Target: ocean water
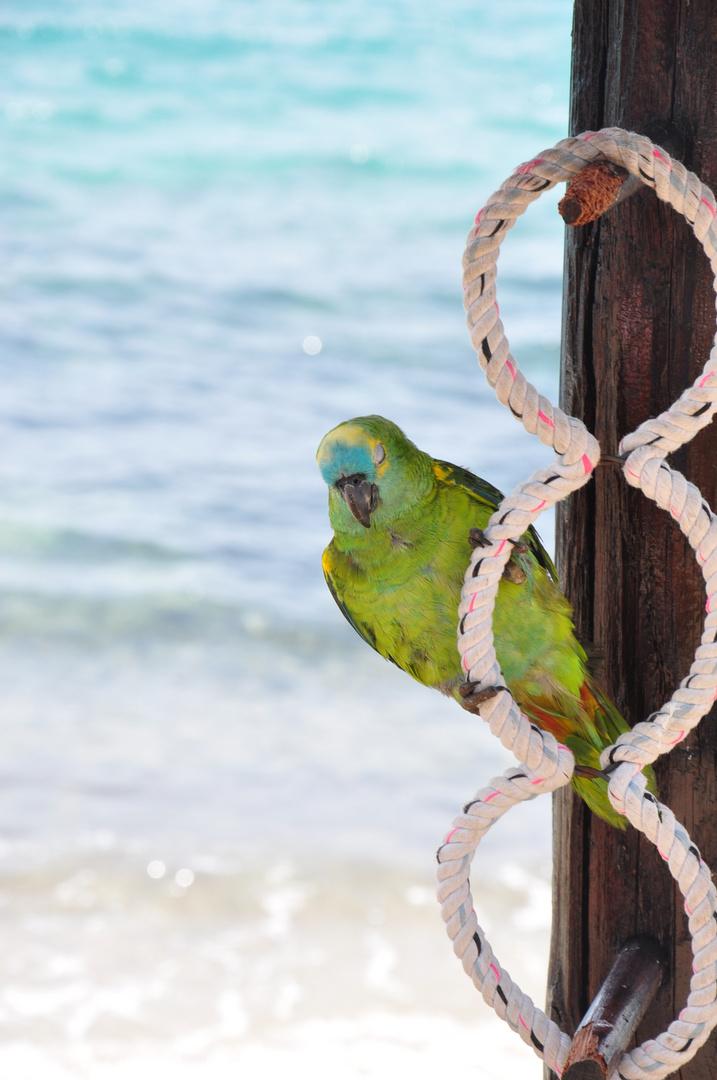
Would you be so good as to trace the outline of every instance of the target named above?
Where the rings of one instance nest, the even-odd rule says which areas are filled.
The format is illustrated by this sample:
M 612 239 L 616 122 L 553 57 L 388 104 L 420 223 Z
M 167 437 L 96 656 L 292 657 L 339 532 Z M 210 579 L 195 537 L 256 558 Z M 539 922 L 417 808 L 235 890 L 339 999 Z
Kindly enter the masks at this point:
M 0 1073 L 18 1080 L 234 1077 L 269 1080 L 290 1070 L 318 1077 L 427 1077 L 449 1065 L 483 1078 L 541 1075 L 538 1059 L 484 1006 L 453 955 L 434 898 L 434 853 L 463 802 L 511 760 L 479 722 L 380 660 L 346 626 L 323 583 L 319 557 L 330 536 L 315 450 L 324 432 L 346 417 L 377 411 L 397 421 L 418 444 L 509 489 L 548 457 L 503 411 L 483 382 L 464 324 L 460 278 L 464 239 L 477 210 L 513 167 L 566 134 L 571 7 L 567 0 L 507 0 L 502 4 L 295 0 L 5 1 L 0 11 Z M 549 927 L 550 805 L 542 798 L 511 813 L 481 848 L 472 878 L 477 909 L 502 961 L 537 1001 L 543 1001 Z M 517 359 L 544 392 L 556 397 L 563 235 L 554 192 L 537 202 L 504 242 L 499 281 L 501 312 Z

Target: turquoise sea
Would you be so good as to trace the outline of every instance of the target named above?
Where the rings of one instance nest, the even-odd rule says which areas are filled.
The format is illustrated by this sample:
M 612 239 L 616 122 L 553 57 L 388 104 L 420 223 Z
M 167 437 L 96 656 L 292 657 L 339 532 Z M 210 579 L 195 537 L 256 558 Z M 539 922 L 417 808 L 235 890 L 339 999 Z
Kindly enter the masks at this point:
M 508 490 L 548 457 L 504 411 L 484 384 L 465 329 L 461 287 L 462 246 L 477 210 L 514 166 L 566 135 L 571 11 L 569 0 L 506 0 L 502 3 L 301 0 L 5 0 L 0 9 L 0 1076 L 16 1080 L 278 1077 L 288 1071 L 320 1080 L 430 1076 L 449 1067 L 482 1078 L 542 1075 L 539 1060 L 487 1010 L 452 954 L 434 897 L 434 852 L 463 803 L 510 760 L 479 722 L 380 660 L 346 626 L 323 583 L 319 557 L 329 538 L 325 490 L 313 458 L 322 435 L 342 419 L 374 411 L 393 418 L 424 450 L 474 469 Z M 539 1002 L 543 1000 L 549 926 L 550 804 L 543 798 L 511 814 L 481 850 L 473 881 L 477 909 L 502 961 Z M 551 192 L 512 231 L 500 259 L 500 311 L 518 360 L 545 393 L 557 396 L 563 231 Z

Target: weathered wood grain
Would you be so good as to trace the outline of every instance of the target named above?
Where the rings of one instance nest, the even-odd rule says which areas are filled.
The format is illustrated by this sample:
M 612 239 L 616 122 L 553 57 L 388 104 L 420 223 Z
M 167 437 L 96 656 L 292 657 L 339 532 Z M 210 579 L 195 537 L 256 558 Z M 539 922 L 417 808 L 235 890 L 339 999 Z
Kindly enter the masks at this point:
M 646 189 L 617 206 L 593 224 L 567 230 L 561 405 L 588 423 L 607 453 L 615 453 L 621 436 L 668 405 L 696 375 L 711 347 L 716 307 L 708 262 L 687 224 Z M 603 655 L 601 682 L 632 724 L 645 717 L 667 699 L 688 668 L 699 637 L 705 599 L 701 578 L 688 545 L 670 518 L 625 484 L 614 464 L 596 469 L 595 481 L 559 509 L 558 562 L 565 591 L 574 604 L 579 633 Z M 677 155 L 713 189 L 717 184 L 717 7 L 712 0 L 575 0 L 570 133 L 613 125 L 643 132 Z M 548 993 L 550 1014 L 572 1033 L 609 970 L 616 947 L 633 933 L 651 933 L 667 946 L 671 972 L 637 1032 L 639 1042 L 661 1031 L 683 1007 L 691 972 L 691 954 L 681 898 L 653 846 L 633 831 L 620 833 L 594 818 L 570 792 L 562 790 L 554 801 L 554 917 Z M 717 726 L 712 715 L 656 768 L 660 794 L 686 826 L 708 864 L 717 872 Z M 717 431 L 714 424 L 670 460 L 717 506 Z M 684 1080 L 712 1080 L 717 1074 L 717 1041 L 713 1040 L 678 1074 Z

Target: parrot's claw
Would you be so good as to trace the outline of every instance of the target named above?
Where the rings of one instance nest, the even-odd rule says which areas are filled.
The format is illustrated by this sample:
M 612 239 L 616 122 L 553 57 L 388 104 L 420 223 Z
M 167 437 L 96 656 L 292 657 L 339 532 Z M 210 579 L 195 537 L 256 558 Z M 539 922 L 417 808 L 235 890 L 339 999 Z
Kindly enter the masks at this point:
M 471 548 L 485 547 L 490 545 L 490 541 L 487 539 L 483 530 L 479 528 L 470 528 L 468 537 Z
M 575 765 L 573 775 L 576 777 L 591 779 L 603 778 L 607 779 L 606 773 L 602 770 L 593 767 L 582 765 Z
M 487 539 L 483 530 L 479 528 L 470 528 L 468 537 L 471 548 L 484 547 L 489 546 L 491 542 Z M 528 545 L 520 540 L 509 540 L 514 550 L 514 554 L 521 555 L 527 553 L 529 549 Z
M 502 576 L 506 579 L 516 584 L 521 584 L 525 582 L 527 578 L 526 573 L 518 563 L 512 561 L 512 556 L 510 561 L 506 564 Z M 478 528 L 471 528 L 469 531 L 469 542 L 472 548 L 484 547 L 489 546 L 490 542 L 486 537 L 484 531 Z M 528 547 L 521 541 L 510 541 L 513 545 L 515 554 L 523 554 L 528 551 Z
M 477 684 L 473 682 L 468 681 L 463 683 L 459 686 L 459 693 L 462 699 L 461 704 L 464 709 L 478 714 L 480 705 L 503 691 L 507 691 L 507 687 L 498 685 L 485 687 L 477 690 Z
M 612 762 L 603 769 L 599 769 L 588 766 L 575 764 L 573 776 L 591 779 L 602 779 L 609 781 L 612 773 L 623 763 L 622 762 Z

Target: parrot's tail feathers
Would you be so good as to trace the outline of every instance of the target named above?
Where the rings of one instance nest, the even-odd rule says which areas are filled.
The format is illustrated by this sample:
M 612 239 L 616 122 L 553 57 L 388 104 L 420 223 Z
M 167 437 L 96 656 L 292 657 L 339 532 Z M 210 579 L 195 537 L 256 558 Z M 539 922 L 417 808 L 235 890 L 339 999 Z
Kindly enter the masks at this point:
M 525 710 L 542 728 L 549 731 L 573 751 L 577 764 L 601 772 L 600 755 L 603 750 L 617 741 L 620 735 L 629 730 L 629 726 L 615 706 L 589 676 L 580 689 L 579 699 L 563 697 L 554 703 L 544 698 L 537 703 L 534 699 Z M 614 809 L 608 799 L 608 779 L 598 776 L 574 776 L 572 782 L 576 791 L 594 813 L 616 827 L 625 829 L 625 818 Z M 657 795 L 654 772 L 648 765 L 643 771 L 646 777 L 648 790 Z
M 573 776 L 572 784 L 577 793 L 585 802 L 591 811 L 614 827 L 626 829 L 626 818 L 618 813 L 613 807 L 609 800 L 607 792 L 607 781 L 600 777 L 592 779 Z
M 620 735 L 630 730 L 629 726 L 615 706 L 592 679 L 588 678 L 581 689 L 581 698 L 589 721 L 580 733 L 567 738 L 566 742 L 575 755 L 577 764 L 589 766 L 600 769 L 600 752 L 616 742 Z M 608 780 L 598 777 L 593 779 L 574 777 L 573 784 L 576 790 L 595 813 L 617 827 L 625 828 L 625 818 L 618 814 L 611 805 L 607 792 Z M 652 794 L 657 795 L 655 776 L 650 765 L 642 769 L 647 781 L 647 788 Z
M 590 729 L 596 736 L 595 744 L 602 750 L 616 741 L 620 735 L 631 729 L 617 708 L 601 689 L 599 685 L 588 675 L 580 691 L 581 700 L 591 722 Z
M 587 679 L 581 691 L 584 702 L 588 704 L 585 698 L 591 698 L 593 703 L 592 712 L 594 724 L 593 730 L 600 736 L 600 751 L 616 742 L 620 735 L 631 729 L 616 707 L 592 679 Z M 642 769 L 647 781 L 647 788 L 653 795 L 657 795 L 657 790 L 654 772 L 651 766 L 646 766 Z
M 571 730 L 562 711 L 558 705 L 552 708 L 542 702 L 539 708 L 534 701 L 528 706 L 523 706 L 525 713 L 543 729 L 549 732 L 560 741 L 566 741 Z

